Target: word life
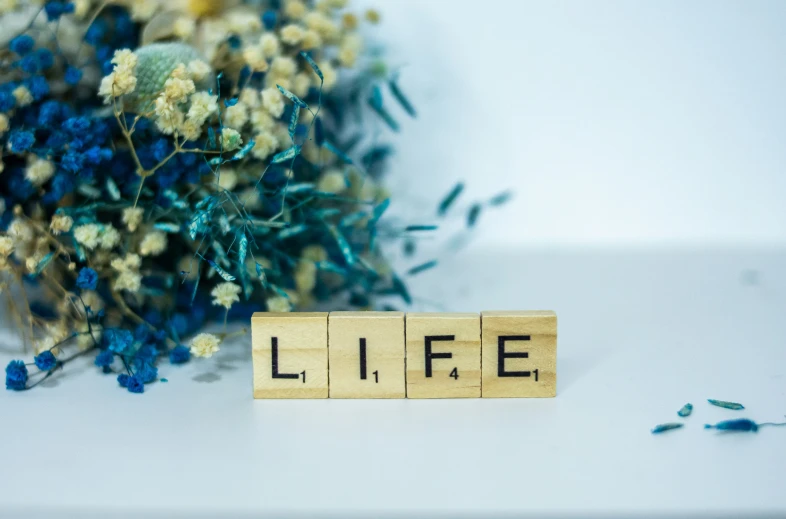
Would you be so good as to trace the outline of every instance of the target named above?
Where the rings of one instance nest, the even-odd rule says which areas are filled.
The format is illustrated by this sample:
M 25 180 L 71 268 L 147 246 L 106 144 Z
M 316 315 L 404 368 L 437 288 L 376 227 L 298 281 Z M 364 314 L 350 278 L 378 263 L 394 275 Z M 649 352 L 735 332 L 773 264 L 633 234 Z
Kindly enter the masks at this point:
M 339 312 L 321 313 L 255 313 L 252 318 L 252 345 L 255 398 L 463 398 L 496 397 L 554 397 L 556 393 L 556 348 L 557 326 L 556 313 L 549 311 L 494 311 L 478 314 L 466 313 Z

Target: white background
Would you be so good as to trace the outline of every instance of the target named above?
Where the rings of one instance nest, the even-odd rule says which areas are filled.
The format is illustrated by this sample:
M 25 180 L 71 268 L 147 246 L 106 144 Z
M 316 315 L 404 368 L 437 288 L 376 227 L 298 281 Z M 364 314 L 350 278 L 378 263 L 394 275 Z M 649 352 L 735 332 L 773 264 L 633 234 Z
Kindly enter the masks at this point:
M 384 17 L 378 33 L 392 63 L 401 67 L 401 83 L 419 109 L 419 119 L 411 121 L 389 101 L 403 127 L 391 171 L 396 194 L 434 206 L 459 178 L 468 182 L 469 194 L 481 199 L 509 186 L 516 192 L 516 200 L 505 209 L 485 214 L 480 244 L 562 245 L 581 244 L 776 244 L 786 242 L 786 146 L 786 73 L 785 2 L 652 1 L 392 0 L 359 0 L 353 5 L 380 7 Z

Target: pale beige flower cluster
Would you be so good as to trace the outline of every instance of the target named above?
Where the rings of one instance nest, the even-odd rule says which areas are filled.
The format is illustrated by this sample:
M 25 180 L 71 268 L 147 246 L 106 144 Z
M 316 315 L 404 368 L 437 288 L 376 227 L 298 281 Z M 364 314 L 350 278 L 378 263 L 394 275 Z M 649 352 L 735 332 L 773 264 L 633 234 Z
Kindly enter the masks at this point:
M 102 79 L 99 89 L 99 95 L 103 97 L 106 103 L 110 104 L 114 98 L 122 96 L 133 92 L 136 88 L 137 80 L 135 71 L 138 60 L 136 55 L 128 49 L 122 49 L 116 51 L 112 60 L 114 67 L 113 71 Z

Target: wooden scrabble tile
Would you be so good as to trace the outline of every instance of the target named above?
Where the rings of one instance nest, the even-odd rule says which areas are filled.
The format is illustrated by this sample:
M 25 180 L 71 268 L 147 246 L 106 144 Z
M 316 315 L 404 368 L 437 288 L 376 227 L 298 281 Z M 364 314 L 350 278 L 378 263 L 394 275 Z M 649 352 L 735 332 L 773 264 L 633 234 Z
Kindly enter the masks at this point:
M 406 318 L 406 377 L 408 398 L 464 398 L 481 397 L 480 315 L 471 313 L 407 313 Z
M 482 397 L 556 397 L 556 369 L 557 323 L 556 313 L 550 311 L 485 311 L 481 313 L 482 327 Z
M 327 333 L 328 313 L 318 312 L 269 313 L 263 312 L 252 315 L 252 349 L 254 380 L 254 398 L 328 398 L 328 338 Z
M 405 333 L 404 312 L 331 312 L 328 320 L 329 352 L 329 398 L 405 398 Z

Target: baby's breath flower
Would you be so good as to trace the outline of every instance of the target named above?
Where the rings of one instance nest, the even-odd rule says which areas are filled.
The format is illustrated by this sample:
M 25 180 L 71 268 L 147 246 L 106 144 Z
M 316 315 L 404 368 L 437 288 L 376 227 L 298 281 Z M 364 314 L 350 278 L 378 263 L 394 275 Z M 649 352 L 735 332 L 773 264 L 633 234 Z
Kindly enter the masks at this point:
M 0 136 L 1 136 L 6 132 L 7 132 L 10 126 L 9 120 L 7 116 L 4 114 L 0 114 Z
M 358 19 L 356 15 L 352 13 L 345 13 L 342 18 L 343 27 L 348 30 L 353 30 L 357 28 L 358 24 Z
M 223 18 L 228 25 L 229 31 L 236 34 L 244 34 L 257 32 L 262 29 L 262 24 L 259 16 L 251 12 L 245 10 L 241 11 L 230 11 L 225 13 Z
M 7 257 L 13 252 L 14 248 L 14 240 L 7 236 L 0 236 L 0 257 Z
M 138 60 L 136 55 L 128 49 L 122 49 L 115 52 L 112 62 L 115 66 L 113 72 L 103 78 L 99 90 L 99 95 L 104 97 L 105 103 L 110 103 L 112 98 L 131 93 L 135 90 L 137 82 L 135 71 Z
M 155 112 L 157 116 L 156 123 L 157 127 L 165 134 L 170 135 L 178 131 L 184 121 L 185 116 L 181 110 L 167 97 L 164 92 L 156 99 L 155 106 Z
M 324 61 L 318 64 L 323 74 L 323 89 L 327 91 L 331 90 L 335 85 L 337 81 L 338 75 L 335 69 L 330 62 Z M 315 73 L 312 72 L 319 82 L 319 80 Z
M 34 229 L 25 221 L 19 218 L 15 218 L 8 226 L 7 233 L 14 241 L 15 247 L 21 247 L 30 243 L 34 237 Z
M 239 301 L 239 295 L 241 291 L 241 287 L 231 282 L 226 282 L 219 284 L 212 290 L 211 294 L 213 297 L 213 305 L 222 306 L 229 310 L 234 303 Z
M 140 244 L 140 256 L 155 256 L 159 255 L 165 251 L 167 246 L 167 238 L 166 234 L 160 231 L 152 231 L 145 235 L 145 236 Z
M 295 62 L 292 58 L 280 56 L 273 59 L 270 69 L 270 73 L 277 76 L 290 77 L 297 71 L 297 66 Z
M 290 18 L 295 19 L 300 19 L 306 14 L 307 10 L 305 5 L 302 1 L 298 0 L 291 0 L 286 3 L 284 10 L 285 15 Z
M 239 100 L 236 104 L 227 108 L 224 113 L 224 122 L 226 126 L 240 131 L 248 121 L 248 108 L 246 104 Z
M 291 312 L 291 304 L 288 298 L 281 296 L 273 296 L 266 300 L 267 307 L 269 312 Z
M 290 45 L 296 45 L 300 43 L 303 39 L 304 35 L 304 29 L 300 26 L 296 24 L 289 24 L 281 29 L 280 33 L 281 37 L 281 41 Z
M 166 80 L 165 85 L 164 94 L 172 103 L 180 103 L 185 102 L 188 96 L 195 92 L 195 85 L 192 79 L 183 79 L 176 77 L 172 77 Z M 181 64 L 182 70 L 185 71 L 185 66 Z
M 132 19 L 136 21 L 140 21 L 144 22 L 150 20 L 157 11 L 160 4 L 158 0 L 133 0 L 130 4 L 131 10 L 130 8 Z
M 76 241 L 88 249 L 91 250 L 95 249 L 100 243 L 101 227 L 99 224 L 92 223 L 78 226 L 74 230 L 74 237 Z
M 278 37 L 273 33 L 264 33 L 260 38 L 259 43 L 262 51 L 265 56 L 269 58 L 273 58 L 280 54 L 280 46 Z
M 135 232 L 140 224 L 144 213 L 143 209 L 139 207 L 128 207 L 123 210 L 122 215 L 122 221 L 127 227 L 130 232 Z
M 192 339 L 190 350 L 193 356 L 209 358 L 215 353 L 219 351 L 219 345 L 221 341 L 215 335 L 207 333 L 200 333 Z
M 326 249 L 320 245 L 307 245 L 301 252 L 301 256 L 304 260 L 308 260 L 312 262 L 319 262 L 328 260 L 328 255 Z
M 201 60 L 192 60 L 188 65 L 188 71 L 192 78 L 196 81 L 201 81 L 207 77 L 213 71 L 209 64 Z
M 273 86 L 262 91 L 262 104 L 274 118 L 280 117 L 283 113 L 285 105 L 283 97 L 278 89 Z
M 32 103 L 34 99 L 31 93 L 27 87 L 21 85 L 14 89 L 12 93 L 18 105 L 23 107 L 28 105 Z
M 187 116 L 188 119 L 201 126 L 212 114 L 216 113 L 218 109 L 217 100 L 217 96 L 211 95 L 207 92 L 195 92 L 190 99 L 191 104 L 188 111 Z
M 53 235 L 58 235 L 64 232 L 70 231 L 73 225 L 73 218 L 67 215 L 61 215 L 55 214 L 52 218 L 50 224 L 50 230 Z
M 264 72 L 268 70 L 268 63 L 264 51 L 260 45 L 250 45 L 243 49 L 243 58 L 246 64 L 255 72 Z
M 304 260 L 298 261 L 298 263 L 294 273 L 295 286 L 300 294 L 310 293 L 314 289 L 316 282 L 317 270 L 315 262 Z
M 317 185 L 317 189 L 322 192 L 338 194 L 347 189 L 346 179 L 344 173 L 336 169 L 331 169 L 326 171 L 321 176 Z
M 136 254 L 128 254 L 123 258 L 116 258 L 111 261 L 111 267 L 119 272 L 128 272 L 135 271 L 139 269 L 141 265 L 141 258 Z
M 319 48 L 323 46 L 323 40 L 319 33 L 311 29 L 309 29 L 304 32 L 304 36 L 300 46 L 304 49 L 309 50 Z
M 252 150 L 252 155 L 260 160 L 264 160 L 276 150 L 278 146 L 278 141 L 274 135 L 268 132 L 259 133 L 255 138 L 255 144 Z
M 231 128 L 226 127 L 222 129 L 221 136 L 221 140 L 223 147 L 225 151 L 232 151 L 239 148 L 243 142 L 239 132 Z
M 239 99 L 239 103 L 243 103 L 249 109 L 253 109 L 259 107 L 260 103 L 260 98 L 259 91 L 253 88 L 246 87 L 242 89 L 238 98 Z
M 330 41 L 335 39 L 339 35 L 339 30 L 332 20 L 324 14 L 316 11 L 310 11 L 304 18 L 306 25 L 311 29 L 317 32 L 323 39 Z
M 181 16 L 176 19 L 173 25 L 173 34 L 179 38 L 185 40 L 190 39 L 194 34 L 196 27 L 196 23 L 192 18 L 188 17 Z
M 129 254 L 124 258 L 115 258 L 111 263 L 111 267 L 119 273 L 114 282 L 114 290 L 118 291 L 122 290 L 126 290 L 132 293 L 136 293 L 141 286 L 141 281 L 142 277 L 138 271 L 141 265 L 141 258 L 135 254 Z
M 74 16 L 78 19 L 83 19 L 87 14 L 90 8 L 90 0 L 73 0 L 74 8 Z
M 251 111 L 251 122 L 255 131 L 260 132 L 272 129 L 275 125 L 275 121 L 268 111 L 262 107 Z
M 100 243 L 100 247 L 105 250 L 110 250 L 119 244 L 121 238 L 119 232 L 110 224 L 104 227 L 101 232 L 99 239 Z
M 381 17 L 380 13 L 376 10 L 372 9 L 368 9 L 365 13 L 366 20 L 373 24 L 378 24 L 381 18 Z
M 236 172 L 232 169 L 226 168 L 221 168 L 220 175 L 218 183 L 220 187 L 228 191 L 232 191 L 237 185 L 238 181 L 238 176 Z
M 293 79 L 292 86 L 292 92 L 296 95 L 302 98 L 306 96 L 311 86 L 311 78 L 306 72 L 302 72 L 295 75 Z
M 201 135 L 202 131 L 202 125 L 191 119 L 186 119 L 182 124 L 179 129 L 182 136 L 187 140 L 193 141 L 198 139 Z
M 278 90 L 276 86 L 280 86 L 283 88 L 291 91 L 291 82 L 289 77 L 285 76 L 268 73 L 265 77 L 265 88 L 272 88 Z
M 47 160 L 41 159 L 36 159 L 28 165 L 25 172 L 25 178 L 35 185 L 40 186 L 49 180 L 52 176 L 54 174 L 55 168 L 53 163 Z

